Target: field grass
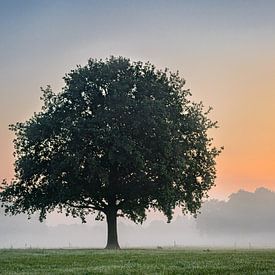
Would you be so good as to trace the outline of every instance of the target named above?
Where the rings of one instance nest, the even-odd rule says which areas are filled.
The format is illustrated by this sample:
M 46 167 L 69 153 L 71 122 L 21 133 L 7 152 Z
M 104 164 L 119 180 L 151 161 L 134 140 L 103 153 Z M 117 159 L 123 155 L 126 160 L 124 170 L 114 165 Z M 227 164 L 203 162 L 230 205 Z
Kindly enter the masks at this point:
M 21 250 L 13 249 L 5 250 L 0 250 L 0 274 L 275 274 L 275 250 L 209 250 L 198 249 L 174 250 L 170 249 L 146 250 L 125 250 L 115 251 L 76 249 L 70 249 L 66 250 L 58 249 L 47 250 L 39 249 L 31 249 Z

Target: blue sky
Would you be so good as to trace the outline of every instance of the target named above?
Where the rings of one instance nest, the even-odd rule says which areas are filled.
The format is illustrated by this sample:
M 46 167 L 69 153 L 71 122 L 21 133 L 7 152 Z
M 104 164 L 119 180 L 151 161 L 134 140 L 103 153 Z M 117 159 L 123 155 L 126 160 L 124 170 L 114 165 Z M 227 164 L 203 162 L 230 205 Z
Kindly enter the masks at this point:
M 0 127 L 0 178 L 11 177 L 13 173 L 12 142 L 13 135 L 8 131 L 8 124 L 27 119 L 40 108 L 40 86 L 52 85 L 57 92 L 63 85 L 62 77 L 78 64 L 85 64 L 89 58 L 104 58 L 113 55 L 121 55 L 135 60 L 150 61 L 160 68 L 168 67 L 172 70 L 179 70 L 181 75 L 187 80 L 187 88 L 191 88 L 194 100 L 202 100 L 206 106 L 210 105 L 214 107 L 213 118 L 219 121 L 220 129 L 213 133 L 217 144 L 225 146 L 225 150 L 218 161 L 218 173 L 217 186 L 212 196 L 223 197 L 241 188 L 252 191 L 260 185 L 275 190 L 275 176 L 272 171 L 275 164 L 275 129 L 273 125 L 275 105 L 275 1 L 238 0 L 232 1 L 182 1 L 178 0 L 164 1 L 159 0 L 135 1 L 80 1 L 60 0 L 30 1 L 0 1 Z

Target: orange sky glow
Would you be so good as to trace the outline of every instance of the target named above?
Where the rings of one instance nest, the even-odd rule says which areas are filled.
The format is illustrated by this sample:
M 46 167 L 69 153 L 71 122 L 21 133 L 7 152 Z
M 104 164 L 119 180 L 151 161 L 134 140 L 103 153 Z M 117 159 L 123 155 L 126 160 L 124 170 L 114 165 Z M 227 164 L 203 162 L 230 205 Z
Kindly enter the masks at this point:
M 8 124 L 28 119 L 34 112 L 39 110 L 39 87 L 51 84 L 54 90 L 61 90 L 63 76 L 78 64 L 85 64 L 89 58 L 103 58 L 113 55 L 121 55 L 135 60 L 150 61 L 159 68 L 169 67 L 172 71 L 178 70 L 186 80 L 186 88 L 190 88 L 195 101 L 203 100 L 205 106 L 213 106 L 211 118 L 218 121 L 219 128 L 210 132 L 217 146 L 224 146 L 224 150 L 217 160 L 217 175 L 216 186 L 209 192 L 212 198 L 225 199 L 233 192 L 243 189 L 251 191 L 263 186 L 275 191 L 275 38 L 274 34 L 275 18 L 270 11 L 274 9 L 274 2 L 251 1 L 230 1 L 226 2 L 210 1 L 211 5 L 190 3 L 184 6 L 178 1 L 171 1 L 168 11 L 166 1 L 161 1 L 157 9 L 152 1 L 140 4 L 117 5 L 121 8 L 108 6 L 110 18 L 101 19 L 100 14 L 105 14 L 105 8 L 100 4 L 79 8 L 82 13 L 77 26 L 70 25 L 70 17 L 76 9 L 62 1 L 58 5 L 53 2 L 46 7 L 35 6 L 33 13 L 27 15 L 13 7 L 6 7 L 14 21 L 7 17 L 2 17 L 1 37 L 6 37 L 0 55 L 2 66 L 0 70 L 0 179 L 13 177 L 13 135 L 8 130 Z M 90 20 L 89 12 L 94 11 L 98 23 L 87 29 L 85 19 Z M 77 36 L 73 39 L 70 33 L 71 29 Z

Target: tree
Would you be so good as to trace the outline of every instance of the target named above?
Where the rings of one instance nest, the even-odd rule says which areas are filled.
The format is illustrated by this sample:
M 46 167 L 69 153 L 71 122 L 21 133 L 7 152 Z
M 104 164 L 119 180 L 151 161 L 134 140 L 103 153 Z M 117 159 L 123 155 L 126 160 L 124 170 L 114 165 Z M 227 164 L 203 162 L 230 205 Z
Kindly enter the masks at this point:
M 190 92 L 183 88 L 185 81 L 176 73 L 158 70 L 151 63 L 134 62 L 122 57 L 112 57 L 105 60 L 90 59 L 85 67 L 79 66 L 64 77 L 65 86 L 60 93 L 54 93 L 50 86 L 43 90 L 43 106 L 41 111 L 33 115 L 28 121 L 9 126 L 15 133 L 15 177 L 10 184 L 4 181 L 0 197 L 8 213 L 15 214 L 22 212 L 32 214 L 39 211 L 41 221 L 45 218 L 46 214 L 56 209 L 74 217 L 80 217 L 84 223 L 87 215 L 96 213 L 96 219 L 107 219 L 108 231 L 108 239 L 106 248 L 119 248 L 117 236 L 117 217 L 126 217 L 137 223 L 143 222 L 146 217 L 146 210 L 150 209 L 159 210 L 167 216 L 168 222 L 172 219 L 174 207 L 181 207 L 183 213 L 189 212 L 195 214 L 200 207 L 203 198 L 207 196 L 207 191 L 214 185 L 215 173 L 215 158 L 221 150 L 212 146 L 212 139 L 207 136 L 208 129 L 215 128 L 216 124 L 207 117 L 209 110 L 205 112 L 202 104 L 189 101 Z

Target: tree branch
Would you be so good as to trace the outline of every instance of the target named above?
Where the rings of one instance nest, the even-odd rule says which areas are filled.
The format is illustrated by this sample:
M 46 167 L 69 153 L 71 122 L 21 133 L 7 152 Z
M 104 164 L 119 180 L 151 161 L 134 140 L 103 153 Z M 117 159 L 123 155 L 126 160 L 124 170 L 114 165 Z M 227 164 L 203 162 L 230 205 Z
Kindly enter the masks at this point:
M 68 206 L 81 209 L 85 209 L 86 208 L 95 210 L 104 212 L 104 208 L 92 205 L 77 205 L 70 203 L 66 203 Z

